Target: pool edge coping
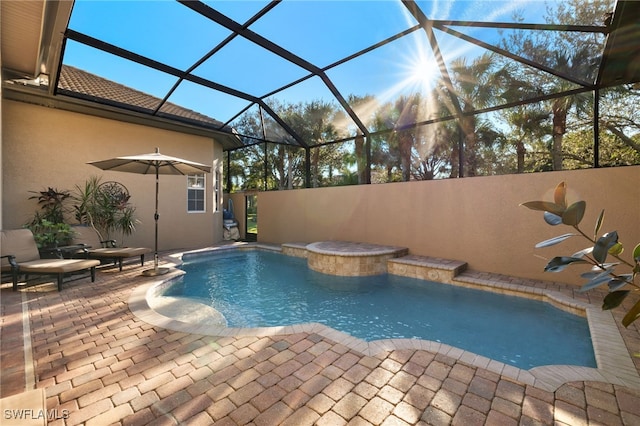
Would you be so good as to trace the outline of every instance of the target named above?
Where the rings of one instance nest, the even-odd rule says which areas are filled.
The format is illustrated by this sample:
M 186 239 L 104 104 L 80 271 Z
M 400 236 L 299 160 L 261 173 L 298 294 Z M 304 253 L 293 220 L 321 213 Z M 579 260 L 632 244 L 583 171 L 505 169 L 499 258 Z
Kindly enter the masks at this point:
M 315 333 L 366 356 L 374 356 L 380 353 L 395 350 L 423 350 L 448 356 L 477 368 L 482 368 L 543 390 L 554 391 L 566 383 L 578 381 L 597 381 L 640 389 L 640 377 L 611 313 L 589 304 L 575 300 L 559 292 L 542 289 L 515 289 L 509 285 L 509 293 L 519 297 L 531 298 L 532 293 L 541 297 L 544 302 L 560 308 L 565 305 L 568 311 L 583 310 L 587 319 L 596 360 L 597 368 L 569 365 L 555 365 L 541 366 L 526 370 L 485 357 L 447 344 L 421 339 L 385 339 L 368 342 L 320 323 L 304 323 L 285 326 L 246 328 L 237 328 L 184 322 L 161 314 L 153 310 L 146 299 L 161 286 L 165 286 L 184 275 L 182 270 L 172 270 L 170 273 L 134 288 L 128 300 L 129 309 L 139 319 L 152 325 L 175 331 L 208 336 L 227 337 L 243 337 L 250 336 L 263 337 L 301 333 Z M 255 243 L 202 249 L 171 255 L 172 262 L 179 264 L 184 254 L 204 254 L 214 251 L 240 249 L 257 249 L 280 251 L 276 246 Z M 498 282 L 496 287 L 489 285 L 485 286 L 486 291 L 500 292 L 504 285 Z M 452 283 L 442 284 L 457 285 Z

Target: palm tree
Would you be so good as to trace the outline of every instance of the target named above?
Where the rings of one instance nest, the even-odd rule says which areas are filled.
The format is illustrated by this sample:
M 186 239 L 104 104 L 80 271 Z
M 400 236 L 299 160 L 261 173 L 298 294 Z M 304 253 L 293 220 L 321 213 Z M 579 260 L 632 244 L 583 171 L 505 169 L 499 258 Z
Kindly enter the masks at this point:
M 334 104 L 320 100 L 316 100 L 305 104 L 301 103 L 291 107 L 295 110 L 282 116 L 294 118 L 296 119 L 288 122 L 291 127 L 311 148 L 311 187 L 320 187 L 322 175 L 322 167 L 329 164 L 334 155 L 334 151 L 340 149 L 334 145 L 320 148 L 314 146 L 324 142 L 337 139 L 340 133 L 335 123 L 341 119 L 341 111 Z
M 421 103 L 421 97 L 418 93 L 410 96 L 400 96 L 392 102 L 387 103 L 377 110 L 374 119 L 374 131 L 386 131 L 383 136 L 375 137 L 379 147 L 374 154 L 377 159 L 378 163 L 386 166 L 388 178 L 392 181 L 392 172 L 394 167 L 399 167 L 402 181 L 409 181 L 411 177 L 412 159 L 412 152 L 417 136 L 417 130 L 409 126 L 416 122 Z M 382 155 L 385 150 L 380 147 L 380 143 L 383 139 L 388 147 L 384 156 Z
M 496 89 L 494 67 L 495 67 L 494 54 L 486 53 L 473 60 L 471 64 L 467 64 L 466 58 L 459 58 L 453 61 L 451 66 L 452 78 L 455 94 L 458 98 L 463 115 L 459 119 L 459 126 L 464 138 L 466 165 L 466 175 L 475 176 L 478 168 L 476 122 L 476 118 L 473 114 L 476 110 L 487 106 L 495 94 Z
M 597 70 L 597 58 L 601 50 L 602 45 L 598 35 L 585 35 L 581 33 L 544 31 L 536 32 L 521 32 L 512 33 L 509 38 L 502 41 L 501 45 L 505 50 L 529 59 L 557 72 L 559 76 L 565 75 L 588 84 L 594 80 Z M 563 140 L 568 128 L 568 120 L 573 110 L 577 114 L 582 113 L 592 100 L 589 94 L 561 97 L 547 102 L 552 118 L 552 130 L 551 161 L 553 170 L 561 170 L 563 166 Z M 580 0 L 567 0 L 556 4 L 554 8 L 548 8 L 545 18 L 548 23 L 601 25 L 611 5 L 609 0 L 595 0 L 587 2 Z M 517 79 L 541 90 L 541 94 L 558 93 L 578 87 L 576 83 L 560 77 L 552 75 L 537 69 L 522 68 Z
M 551 108 L 553 124 L 553 135 L 552 158 L 553 170 L 563 170 L 563 140 L 564 136 L 567 131 L 567 117 L 571 108 L 575 107 L 577 111 L 581 111 L 586 106 L 591 104 L 591 95 L 581 94 L 580 95 L 570 96 L 555 99 L 551 103 Z M 583 46 L 572 54 L 565 52 L 557 52 L 553 55 L 554 61 L 554 67 L 565 74 L 581 76 L 590 74 L 590 68 L 595 69 L 596 67 L 592 58 L 592 46 Z M 570 83 L 560 79 L 557 87 L 553 88 L 557 91 L 567 90 L 571 87 Z
M 367 183 L 367 170 L 368 164 L 365 143 L 365 136 L 358 131 L 354 140 L 355 161 L 357 173 L 357 178 L 358 184 L 363 184 Z M 376 102 L 374 97 L 370 95 L 361 96 L 353 95 L 354 94 L 348 96 L 347 102 L 353 110 L 358 112 L 358 114 L 365 122 L 365 124 L 374 119 L 372 114 L 366 112 L 372 110 Z
M 543 123 L 549 119 L 549 113 L 539 108 L 539 106 L 523 105 L 505 112 L 507 123 L 511 126 L 512 130 L 509 137 L 513 138 L 516 149 L 517 163 L 517 173 L 523 173 L 525 170 L 525 159 L 528 142 L 541 138 L 546 130 Z

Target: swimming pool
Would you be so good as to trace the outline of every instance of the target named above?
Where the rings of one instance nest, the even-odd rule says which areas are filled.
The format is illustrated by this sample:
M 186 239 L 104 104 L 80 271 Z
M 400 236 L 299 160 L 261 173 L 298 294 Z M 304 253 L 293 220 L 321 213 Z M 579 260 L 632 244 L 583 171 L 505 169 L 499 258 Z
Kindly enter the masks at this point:
M 204 256 L 185 256 L 182 268 L 187 274 L 166 289 L 164 295 L 194 298 L 215 308 L 225 316 L 230 327 L 252 327 L 277 326 L 313 322 L 321 323 L 367 341 L 391 338 L 416 338 L 440 342 L 524 369 L 545 365 L 565 364 L 595 367 L 596 362 L 586 319 L 566 312 L 542 302 L 386 274 L 366 277 L 341 277 L 322 274 L 308 269 L 305 259 L 259 250 L 227 250 Z

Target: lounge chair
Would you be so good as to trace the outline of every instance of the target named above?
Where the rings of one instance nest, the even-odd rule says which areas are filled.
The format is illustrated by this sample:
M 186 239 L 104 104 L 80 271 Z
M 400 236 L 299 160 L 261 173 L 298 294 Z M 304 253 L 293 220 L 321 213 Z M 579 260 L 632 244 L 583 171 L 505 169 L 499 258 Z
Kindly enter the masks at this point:
M 18 289 L 18 275 L 23 274 L 27 276 L 31 274 L 56 275 L 58 291 L 62 291 L 63 278 L 65 274 L 86 270 L 90 270 L 91 282 L 95 282 L 95 268 L 101 263 L 97 260 L 91 259 L 41 259 L 33 234 L 30 229 L 17 229 L 15 230 L 2 230 L 0 243 L 2 260 L 1 267 L 2 272 L 10 271 L 12 275 L 13 287 L 14 292 Z
M 91 226 L 81 225 L 72 226 L 74 233 L 71 249 L 61 248 L 64 257 L 76 257 L 80 256 L 85 257 L 103 260 L 110 260 L 118 264 L 120 272 L 122 270 L 123 260 L 128 258 L 140 256 L 141 265 L 144 265 L 145 254 L 152 252 L 151 248 L 139 247 L 116 247 L 116 240 L 111 240 L 101 241 L 97 232 Z

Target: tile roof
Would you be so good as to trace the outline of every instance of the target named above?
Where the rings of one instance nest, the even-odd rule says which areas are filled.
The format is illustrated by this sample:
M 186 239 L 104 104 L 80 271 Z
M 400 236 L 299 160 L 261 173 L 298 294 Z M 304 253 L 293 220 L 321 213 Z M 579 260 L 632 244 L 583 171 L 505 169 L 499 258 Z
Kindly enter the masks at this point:
M 57 89 L 58 93 L 81 98 L 109 105 L 123 108 L 147 114 L 189 122 L 217 130 L 230 131 L 230 129 L 223 129 L 223 123 L 205 115 L 166 101 L 161 107 L 158 112 L 154 113 L 163 100 L 153 96 L 71 66 L 62 65 Z

